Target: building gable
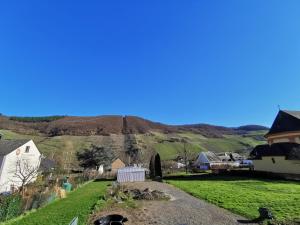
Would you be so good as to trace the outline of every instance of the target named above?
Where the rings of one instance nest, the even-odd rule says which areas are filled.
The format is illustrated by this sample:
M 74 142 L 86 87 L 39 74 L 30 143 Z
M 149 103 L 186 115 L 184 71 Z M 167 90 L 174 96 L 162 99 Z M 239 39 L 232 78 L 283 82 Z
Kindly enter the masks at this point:
M 118 157 L 117 159 L 113 161 L 111 165 L 112 169 L 117 169 L 125 167 L 125 165 Z
M 5 146 L 8 153 L 4 155 L 0 155 L 0 162 L 1 160 L 0 169 L 0 193 L 10 190 L 12 184 L 15 187 L 19 187 L 21 182 L 15 175 L 16 171 L 16 166 L 18 162 L 26 163 L 34 168 L 39 167 L 41 158 L 41 154 L 32 140 L 29 141 L 20 142 L 16 141 L 11 141 L 8 145 L 2 143 L 2 147 Z M 12 151 L 8 151 L 9 148 L 6 146 L 9 146 Z M 35 176 L 32 180 L 32 183 L 36 178 Z
M 8 154 L 22 146 L 30 141 L 31 140 L 0 140 L 0 155 L 2 155 L 3 156 Z
M 266 136 L 268 137 L 269 136 L 273 134 L 281 133 L 286 132 L 291 132 L 300 131 L 300 112 L 296 111 L 282 111 L 281 109 L 277 115 L 274 121 L 270 130 Z

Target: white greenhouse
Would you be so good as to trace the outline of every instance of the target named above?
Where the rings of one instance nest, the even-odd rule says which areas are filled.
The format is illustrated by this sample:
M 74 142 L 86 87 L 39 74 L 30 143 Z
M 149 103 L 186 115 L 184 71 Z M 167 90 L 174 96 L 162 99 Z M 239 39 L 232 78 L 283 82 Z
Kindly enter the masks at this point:
M 145 181 L 145 174 L 146 170 L 145 168 L 135 167 L 126 167 L 118 170 L 117 175 L 117 180 L 119 183 L 130 182 L 140 182 Z

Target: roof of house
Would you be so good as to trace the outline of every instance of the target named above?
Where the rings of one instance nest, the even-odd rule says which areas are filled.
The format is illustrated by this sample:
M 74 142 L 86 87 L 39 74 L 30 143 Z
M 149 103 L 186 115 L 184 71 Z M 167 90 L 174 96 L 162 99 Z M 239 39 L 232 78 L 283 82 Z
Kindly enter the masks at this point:
M 230 160 L 231 158 L 231 157 L 235 160 L 237 160 L 241 158 L 245 158 L 243 156 L 237 153 L 231 152 L 223 152 L 215 154 L 221 159 L 224 160 Z
M 300 160 L 300 144 L 294 143 L 289 143 L 285 142 L 287 143 L 278 143 L 270 145 L 259 145 L 254 148 L 250 154 L 250 157 L 253 159 L 260 159 L 264 156 L 285 156 L 287 160 Z
M 6 155 L 10 153 L 23 145 L 30 141 L 31 140 L 2 140 L 1 138 L 0 143 L 0 155 Z
M 50 171 L 54 168 L 56 167 L 56 162 L 53 160 L 47 158 L 43 158 L 41 161 L 40 166 L 40 170 L 45 171 Z
M 118 157 L 114 157 L 116 158 L 113 158 L 111 162 L 114 163 L 112 162 L 121 161 L 124 162 Z
M 214 152 L 208 151 L 206 152 L 202 152 L 206 157 L 209 161 L 221 161 L 221 160 Z
M 273 134 L 285 132 L 291 132 L 300 131 L 300 111 L 296 111 L 280 110 L 277 115 L 273 123 L 273 124 L 268 133 L 266 136 Z
M 300 111 L 296 111 L 286 110 L 281 110 L 284 112 L 297 118 L 300 119 Z

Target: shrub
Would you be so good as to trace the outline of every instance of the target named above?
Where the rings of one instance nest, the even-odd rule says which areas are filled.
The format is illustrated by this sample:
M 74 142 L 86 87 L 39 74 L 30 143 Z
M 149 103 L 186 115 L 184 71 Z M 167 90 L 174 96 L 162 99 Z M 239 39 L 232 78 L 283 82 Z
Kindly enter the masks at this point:
M 1 196 L 0 199 L 0 222 L 2 222 L 11 219 L 20 215 L 21 213 L 22 200 L 20 195 L 15 195 L 16 194 L 12 195 L 6 196 Z

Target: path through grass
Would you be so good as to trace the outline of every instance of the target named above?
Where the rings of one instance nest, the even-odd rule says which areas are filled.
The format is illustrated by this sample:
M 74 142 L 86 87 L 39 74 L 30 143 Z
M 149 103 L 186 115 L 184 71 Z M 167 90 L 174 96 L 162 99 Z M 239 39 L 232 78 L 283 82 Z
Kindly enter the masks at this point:
M 198 180 L 170 180 L 167 182 L 191 194 L 196 197 L 204 199 L 221 207 L 252 219 L 258 217 L 258 207 L 270 207 L 277 220 L 291 219 L 300 218 L 300 182 L 295 182 L 283 181 L 267 180 L 249 179 L 233 177 L 205 177 Z
M 68 225 L 72 219 L 77 216 L 79 217 L 79 225 L 85 225 L 88 217 L 91 212 L 93 207 L 102 195 L 104 195 L 106 191 L 108 182 L 91 182 L 76 190 L 70 193 L 67 198 L 60 200 L 54 202 L 38 210 L 16 220 L 6 223 L 8 225 L 40 225 L 44 224 L 51 225 Z

